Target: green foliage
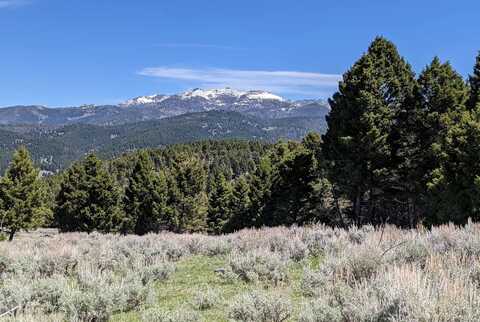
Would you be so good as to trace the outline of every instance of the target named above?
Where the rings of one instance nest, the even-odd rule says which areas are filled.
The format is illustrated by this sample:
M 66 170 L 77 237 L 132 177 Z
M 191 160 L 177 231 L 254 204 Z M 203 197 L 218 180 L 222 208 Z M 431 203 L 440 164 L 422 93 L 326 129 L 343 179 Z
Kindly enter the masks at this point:
M 316 161 L 312 152 L 300 146 L 289 147 L 288 144 L 281 144 L 276 148 L 280 150 L 278 154 L 280 158 L 274 168 L 274 172 L 271 186 L 270 197 L 263 212 L 263 224 L 270 226 L 299 224 L 303 224 L 310 221 L 308 205 L 308 200 L 312 197 L 313 189 L 313 183 L 315 180 Z
M 243 175 L 234 181 L 231 197 L 232 198 L 231 202 L 230 217 L 224 226 L 224 232 L 233 232 L 240 229 L 247 227 L 251 227 L 252 223 L 249 216 L 252 205 L 250 197 L 251 191 L 251 187 L 248 182 L 245 175 Z
M 368 50 L 343 77 L 339 85 L 339 90 L 330 101 L 331 112 L 327 119 L 329 129 L 323 137 L 324 143 L 323 150 L 326 158 L 329 162 L 329 177 L 336 187 L 352 204 L 353 221 L 361 223 L 372 218 L 382 219 L 386 215 L 381 213 L 393 199 L 391 195 L 405 192 L 406 188 L 398 169 L 409 155 L 401 149 L 410 146 L 408 128 L 398 129 L 395 124 L 408 124 L 406 118 L 415 106 L 411 104 L 414 98 L 416 85 L 413 73 L 408 63 L 399 55 L 395 46 L 384 38 L 376 38 Z
M 432 194 L 431 201 L 433 210 L 428 218 L 430 222 L 436 224 L 450 221 L 461 224 L 465 223 L 469 217 L 475 220 L 480 220 L 480 110 L 477 108 L 470 111 L 463 111 L 451 113 L 443 118 L 447 128 L 446 134 L 439 143 L 434 146 L 434 150 L 439 157 L 439 164 L 432 172 L 431 179 L 427 185 Z
M 120 206 L 121 194 L 120 190 L 111 176 L 107 171 L 102 161 L 98 159 L 95 155 L 90 155 L 83 161 L 75 164 L 67 170 L 63 177 L 59 192 L 56 199 L 55 216 L 57 224 L 62 231 L 83 231 L 90 232 L 95 231 L 108 232 L 118 230 L 122 214 Z
M 155 172 L 153 163 L 146 151 L 139 151 L 138 158 L 132 173 L 128 178 L 128 182 L 123 199 L 124 215 L 121 229 L 124 233 L 131 232 L 140 235 L 150 232 L 159 231 L 165 219 L 168 195 L 166 178 L 163 172 Z
M 195 157 L 189 157 L 184 154 L 180 154 L 175 157 L 171 168 L 168 173 L 168 183 L 169 191 L 168 202 L 170 206 L 170 211 L 168 221 L 168 225 L 171 230 L 178 232 L 196 232 L 205 231 L 206 227 L 206 218 L 208 207 L 208 197 L 206 193 L 206 172 L 201 160 Z
M 233 202 L 233 194 L 231 185 L 221 173 L 213 183 L 208 201 L 207 225 L 209 233 L 218 234 L 224 231 L 228 220 L 232 216 L 231 213 L 236 205 Z
M 9 239 L 12 240 L 15 233 L 21 230 L 27 230 L 37 228 L 51 216 L 51 212 L 48 207 L 44 184 L 41 180 L 39 174 L 39 170 L 34 167 L 28 151 L 25 147 L 21 147 L 15 153 L 12 161 L 5 173 L 4 177 L 0 179 L 0 230 L 6 230 L 9 234 Z
M 451 135 L 452 127 L 465 111 L 465 106 L 468 96 L 468 88 L 460 75 L 454 71 L 449 63 L 442 64 L 436 57 L 432 62 L 422 73 L 419 78 L 419 84 L 422 110 L 420 134 L 422 139 L 419 145 L 421 149 L 421 161 L 416 173 L 422 186 L 425 197 L 427 220 L 433 223 L 443 216 L 445 212 L 450 213 L 452 203 L 447 207 L 444 203 L 450 197 L 439 192 L 446 187 L 440 178 L 443 172 L 442 167 L 446 166 L 444 151 L 447 147 L 447 137 Z
M 131 150 L 138 149 L 163 147 L 169 145 L 210 140 L 226 140 L 231 139 L 260 140 L 266 142 L 274 142 L 281 138 L 299 140 L 309 131 L 324 131 L 325 121 L 323 117 L 300 117 L 268 120 L 240 114 L 236 112 L 216 111 L 203 112 L 188 114 L 158 120 L 118 125 L 105 126 L 84 124 L 77 124 L 54 128 L 46 126 L 30 127 L 14 127 L 0 126 L 0 148 L 4 153 L 0 153 L 0 171 L 4 170 L 12 155 L 13 150 L 23 143 L 28 147 L 36 164 L 44 170 L 55 172 L 66 168 L 75 161 L 93 151 L 103 158 L 112 158 Z
M 476 108 L 480 102 L 480 53 L 479 53 L 476 58 L 476 62 L 474 68 L 473 73 L 469 78 L 470 92 L 470 96 L 467 105 L 467 107 L 471 110 Z

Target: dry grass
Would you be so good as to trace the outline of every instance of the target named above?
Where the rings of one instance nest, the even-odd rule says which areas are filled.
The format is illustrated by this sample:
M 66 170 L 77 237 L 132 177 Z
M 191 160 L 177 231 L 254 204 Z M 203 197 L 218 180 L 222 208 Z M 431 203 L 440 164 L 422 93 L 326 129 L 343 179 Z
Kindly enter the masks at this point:
M 198 319 L 206 321 L 249 320 L 260 317 L 262 321 L 390 321 L 480 321 L 480 225 L 470 223 L 466 227 L 444 226 L 432 229 L 402 230 L 393 227 L 377 230 L 367 227 L 344 230 L 318 226 L 306 228 L 274 228 L 258 230 L 246 230 L 230 235 L 216 237 L 165 233 L 140 237 L 92 234 L 24 234 L 12 243 L 0 242 L 0 314 L 16 306 L 20 307 L 16 321 L 31 321 L 39 317 L 45 321 L 139 321 L 153 315 L 160 321 L 175 319 Z M 183 315 L 175 312 L 191 312 Z

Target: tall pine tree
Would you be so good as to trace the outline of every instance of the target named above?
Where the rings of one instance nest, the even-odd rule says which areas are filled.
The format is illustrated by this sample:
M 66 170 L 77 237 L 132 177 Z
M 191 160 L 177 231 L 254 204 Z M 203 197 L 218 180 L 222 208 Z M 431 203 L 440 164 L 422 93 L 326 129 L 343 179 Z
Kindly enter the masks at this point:
M 124 210 L 125 214 L 122 226 L 123 233 L 130 232 L 134 232 L 135 234 L 142 235 L 151 232 L 157 232 L 162 228 L 166 214 L 167 200 L 168 196 L 166 179 L 163 173 L 159 173 L 155 172 L 153 163 L 150 157 L 146 151 L 140 151 L 137 156 L 137 161 L 131 174 L 128 178 L 128 182 L 123 200 Z
M 329 176 L 336 188 L 352 202 L 353 222 L 360 223 L 365 221 L 380 222 L 386 219 L 395 199 L 391 196 L 403 189 L 398 171 L 399 165 L 403 162 L 399 147 L 406 144 L 403 140 L 402 132 L 395 128 L 405 115 L 411 108 L 416 86 L 414 75 L 408 63 L 399 55 L 395 46 L 385 39 L 379 37 L 374 40 L 367 51 L 344 76 L 339 85 L 339 90 L 330 101 L 331 113 L 327 118 L 328 132 L 323 136 L 325 157 L 329 162 Z
M 449 63 L 443 63 L 436 57 L 429 66 L 424 69 L 419 77 L 419 97 L 422 108 L 421 113 L 421 126 L 419 129 L 419 134 L 422 139 L 419 143 L 419 147 L 422 152 L 422 157 L 421 162 L 416 170 L 411 172 L 418 178 L 418 183 L 422 185 L 422 198 L 425 204 L 425 215 L 429 217 L 428 221 L 435 217 L 442 218 L 441 212 L 445 209 L 442 205 L 446 196 L 438 193 L 442 188 L 436 184 L 438 181 L 438 172 L 443 160 L 441 145 L 444 144 L 452 123 L 451 116 L 455 119 L 465 112 L 465 105 L 468 98 L 468 88 L 460 75 L 454 71 Z
M 232 189 L 231 185 L 221 173 L 215 179 L 209 197 L 207 219 L 206 218 L 208 231 L 213 234 L 219 234 L 224 232 L 226 225 L 230 219 L 232 210 L 236 206 L 232 204 Z
M 263 220 L 266 203 L 270 198 L 271 194 L 273 170 L 271 158 L 266 156 L 261 159 L 255 172 L 248 176 L 249 192 L 248 198 L 250 201 L 250 205 L 248 215 L 241 218 L 241 228 L 261 227 L 264 223 Z
M 230 205 L 230 216 L 228 221 L 224 227 L 224 232 L 229 233 L 251 226 L 250 215 L 251 204 L 250 195 L 250 187 L 247 180 L 245 174 L 236 179 L 233 185 L 232 198 Z
M 4 177 L 0 178 L 0 232 L 5 229 L 9 235 L 9 240 L 12 240 L 17 232 L 21 230 L 30 230 L 38 227 L 46 221 L 51 215 L 51 211 L 48 205 L 46 188 L 40 178 L 39 174 L 39 170 L 35 168 L 29 154 L 28 150 L 24 147 L 20 147 L 14 154 L 13 158 L 5 173 Z
M 309 200 L 313 197 L 313 186 L 316 179 L 316 159 L 311 151 L 300 145 L 290 150 L 283 157 L 279 162 L 275 164 L 272 180 L 271 194 L 269 199 L 263 212 L 262 223 L 269 226 L 301 224 L 311 221 L 311 212 Z
M 181 153 L 176 156 L 168 173 L 168 181 L 169 197 L 168 202 L 169 208 L 168 221 L 170 229 L 176 232 L 197 232 L 206 230 L 206 217 L 208 209 L 208 197 L 206 193 L 206 187 L 207 177 L 205 169 L 200 159 L 195 156 L 184 153 Z
M 433 210 L 428 218 L 429 224 L 439 224 L 449 222 L 460 224 L 465 224 L 470 216 L 474 221 L 480 220 L 480 107 L 473 110 L 452 112 L 443 118 L 447 129 L 446 135 L 433 147 L 439 158 L 439 166 L 433 170 L 428 185 L 431 196 L 431 202 Z
M 424 84 L 426 79 L 430 80 L 424 92 L 429 94 L 427 102 L 433 107 L 425 119 L 430 122 L 432 142 L 431 147 L 426 154 L 430 162 L 427 180 L 429 208 L 427 220 L 429 224 L 439 224 L 451 221 L 458 224 L 464 224 L 469 216 L 478 221 L 480 217 L 480 107 L 478 103 L 480 82 L 480 57 L 479 55 L 473 74 L 470 78 L 470 94 L 460 75 L 452 70 L 448 64 L 444 64 L 440 69 L 437 65 L 437 77 L 431 77 L 432 72 L 424 72 L 419 83 Z
M 473 74 L 469 76 L 470 92 L 470 96 L 468 102 L 467 107 L 471 110 L 475 109 L 480 102 L 480 52 L 476 58 L 476 62 L 474 67 Z

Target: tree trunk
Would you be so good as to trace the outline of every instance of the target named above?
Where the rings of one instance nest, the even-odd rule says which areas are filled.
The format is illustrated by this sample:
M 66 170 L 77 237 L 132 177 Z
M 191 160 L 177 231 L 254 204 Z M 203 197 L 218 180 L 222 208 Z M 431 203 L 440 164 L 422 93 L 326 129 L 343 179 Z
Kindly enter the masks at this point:
M 344 228 L 346 227 L 344 217 L 343 219 L 343 215 L 339 202 L 339 197 L 337 196 L 336 189 L 335 187 L 332 187 L 332 193 L 336 210 L 338 215 L 340 219 L 341 226 Z
M 361 196 L 359 192 L 357 192 L 354 203 L 354 221 L 358 226 L 360 223 L 361 207 Z
M 16 230 L 11 230 L 9 234 L 9 241 L 11 242 L 13 239 L 16 232 Z
M 408 228 L 415 228 L 416 223 L 415 208 L 415 204 L 413 198 L 409 197 L 408 200 L 408 209 L 409 223 L 410 227 Z

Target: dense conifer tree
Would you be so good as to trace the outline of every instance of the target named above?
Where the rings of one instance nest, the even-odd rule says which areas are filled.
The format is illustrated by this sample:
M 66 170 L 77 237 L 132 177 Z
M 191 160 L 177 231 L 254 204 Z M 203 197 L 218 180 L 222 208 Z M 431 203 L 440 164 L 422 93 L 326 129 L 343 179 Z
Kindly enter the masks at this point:
M 84 161 L 76 163 L 72 167 L 68 169 L 64 175 L 56 201 L 55 217 L 61 231 L 83 231 L 90 232 L 94 231 L 109 232 L 117 231 L 120 227 L 122 215 L 120 205 L 121 193 L 115 182 L 106 170 L 102 161 L 98 159 L 95 155 L 91 154 Z
M 339 90 L 330 101 L 331 113 L 327 118 L 328 132 L 323 136 L 325 157 L 329 162 L 331 179 L 339 189 L 351 202 L 354 222 L 359 223 L 374 218 L 378 221 L 384 221 L 386 208 L 396 190 L 403 189 L 398 176 L 398 167 L 403 161 L 399 152 L 403 138 L 394 127 L 411 108 L 415 90 L 415 79 L 410 67 L 398 53 L 394 45 L 383 38 L 376 38 L 368 50 L 343 77 L 339 85 Z
M 431 179 L 428 184 L 431 193 L 430 202 L 434 206 L 427 219 L 429 223 L 436 224 L 451 222 L 464 225 L 469 217 L 476 221 L 480 220 L 480 108 L 472 110 L 450 113 L 444 119 L 447 129 L 446 135 L 442 137 L 440 142 L 433 147 L 439 158 L 439 166 L 432 172 Z
M 242 216 L 241 220 L 236 222 L 242 223 L 240 226 L 244 228 L 249 227 L 260 227 L 264 224 L 263 217 L 265 206 L 271 195 L 272 175 L 273 175 L 272 160 L 265 155 L 260 162 L 255 172 L 249 176 L 248 181 L 250 189 L 248 198 L 250 202 L 249 212 L 247 216 Z
M 443 67 L 442 81 L 433 82 L 427 89 L 436 98 L 428 100 L 435 103 L 437 114 L 431 113 L 425 116 L 425 121 L 431 121 L 430 125 L 436 133 L 430 150 L 426 152 L 427 160 L 432 160 L 431 165 L 432 171 L 425 171 L 429 174 L 427 184 L 429 190 L 427 222 L 433 224 L 438 224 L 450 221 L 460 224 L 465 223 L 469 216 L 476 220 L 480 219 L 480 112 L 478 104 L 478 99 L 480 83 L 480 55 L 476 63 L 473 74 L 470 78 L 470 94 L 462 79 L 449 65 Z M 424 83 L 421 78 L 420 83 Z
M 419 145 L 421 153 L 421 162 L 417 169 L 411 173 L 416 176 L 423 189 L 422 196 L 426 207 L 425 214 L 429 219 L 441 216 L 443 206 L 439 207 L 448 198 L 440 192 L 444 189 L 443 183 L 439 186 L 438 177 L 441 165 L 445 161 L 442 150 L 453 120 L 459 118 L 465 111 L 465 104 L 468 98 L 468 88 L 460 75 L 454 71 L 449 63 L 442 63 L 435 57 L 431 64 L 425 68 L 419 77 L 420 103 L 422 108 L 421 115 L 421 126 L 418 134 L 421 138 Z
M 234 182 L 232 191 L 231 202 L 230 217 L 224 228 L 224 232 L 233 232 L 252 225 L 252 223 L 249 217 L 250 215 L 251 204 L 250 197 L 250 187 L 246 178 L 244 174 Z
M 479 53 L 476 58 L 476 62 L 474 68 L 473 73 L 469 78 L 470 92 L 470 96 L 468 102 L 467 107 L 471 110 L 477 107 L 477 106 L 480 102 L 480 53 Z
M 208 197 L 206 193 L 206 172 L 203 164 L 197 157 L 187 155 L 182 153 L 176 156 L 169 173 L 168 174 L 169 198 L 168 202 L 170 209 L 168 217 L 168 222 L 171 229 L 177 232 L 182 232 L 187 231 L 192 232 L 205 231 L 206 227 L 206 217 L 208 209 Z
M 150 157 L 146 151 L 142 151 L 138 153 L 136 165 L 128 178 L 128 182 L 123 200 L 124 212 L 125 214 L 122 226 L 122 232 L 134 232 L 135 234 L 142 235 L 151 232 L 158 232 L 161 228 L 165 218 L 167 210 L 167 185 L 165 175 L 161 172 L 155 172 L 153 163 Z
M 316 178 L 316 162 L 312 152 L 300 146 L 294 150 L 289 152 L 276 166 L 272 180 L 271 196 L 267 202 L 262 218 L 263 224 L 270 226 L 299 224 L 303 224 L 311 220 L 309 208 L 309 200 L 312 196 L 313 190 L 313 184 Z
M 38 227 L 48 220 L 51 215 L 51 211 L 48 206 L 46 189 L 39 175 L 39 170 L 35 168 L 29 154 L 28 150 L 24 147 L 20 147 L 15 153 L 12 160 L 5 173 L 4 177 L 0 178 L 0 231 L 5 230 L 9 235 L 9 240 L 13 239 L 15 234 L 19 231 L 33 229 Z
M 212 186 L 208 201 L 207 225 L 209 233 L 216 234 L 224 232 L 226 228 L 225 228 L 232 214 L 233 209 L 237 206 L 232 201 L 232 189 L 231 185 L 221 173 L 215 179 Z

